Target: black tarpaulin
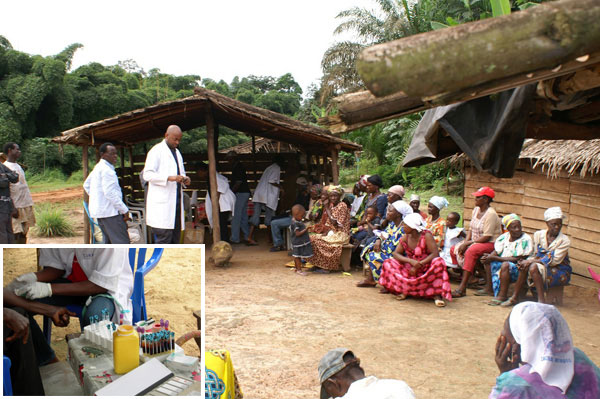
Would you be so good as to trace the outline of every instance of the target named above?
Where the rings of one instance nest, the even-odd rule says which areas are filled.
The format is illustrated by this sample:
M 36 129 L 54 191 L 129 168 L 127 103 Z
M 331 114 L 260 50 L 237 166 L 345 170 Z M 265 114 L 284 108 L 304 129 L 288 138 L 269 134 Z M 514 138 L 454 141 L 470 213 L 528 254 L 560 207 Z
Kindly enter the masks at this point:
M 512 177 L 525 136 L 528 116 L 533 106 L 533 96 L 535 92 L 535 85 L 531 84 L 470 101 L 432 109 L 426 111 L 415 132 L 411 145 L 403 162 L 403 166 L 416 166 L 440 160 L 456 153 L 463 152 L 471 159 L 478 170 L 488 172 L 497 177 Z

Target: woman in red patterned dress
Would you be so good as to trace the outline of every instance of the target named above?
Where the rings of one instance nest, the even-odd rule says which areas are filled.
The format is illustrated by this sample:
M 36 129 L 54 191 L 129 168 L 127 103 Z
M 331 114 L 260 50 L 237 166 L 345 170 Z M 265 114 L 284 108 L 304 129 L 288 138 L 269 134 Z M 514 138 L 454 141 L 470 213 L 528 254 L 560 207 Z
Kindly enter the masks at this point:
M 379 283 L 392 293 L 397 294 L 397 299 L 402 300 L 409 296 L 433 298 L 436 306 L 441 307 L 445 306 L 444 298 L 451 301 L 451 290 L 445 262 L 439 255 L 437 246 L 431 232 L 425 230 L 425 222 L 417 212 L 403 218 L 403 228 L 405 233 L 393 254 L 393 258 L 387 259 L 383 264 Z

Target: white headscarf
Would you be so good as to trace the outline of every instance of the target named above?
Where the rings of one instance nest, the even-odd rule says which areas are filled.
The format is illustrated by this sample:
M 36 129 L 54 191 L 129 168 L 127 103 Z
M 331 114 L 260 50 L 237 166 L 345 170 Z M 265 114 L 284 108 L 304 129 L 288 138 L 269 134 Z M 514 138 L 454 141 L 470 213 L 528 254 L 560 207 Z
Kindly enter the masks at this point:
M 393 206 L 395 210 L 401 214 L 403 218 L 412 213 L 413 213 L 413 210 L 411 206 L 405 202 L 401 200 L 399 200 L 390 205 Z
M 411 194 L 410 199 L 411 203 L 413 201 L 420 201 L 420 196 L 416 194 Z
M 572 382 L 574 371 L 574 355 L 572 339 L 568 325 L 560 313 L 553 305 L 543 304 L 536 302 L 522 302 L 514 307 L 509 318 L 510 330 L 517 343 L 521 345 L 521 361 L 527 363 L 531 366 L 530 373 L 537 372 L 547 385 L 559 387 L 564 394 Z
M 561 219 L 563 218 L 563 214 L 560 207 L 552 207 L 547 209 L 544 213 L 544 220 L 547 221 L 555 219 Z
M 426 226 L 425 222 L 419 213 L 411 213 L 404 218 L 403 221 L 406 225 L 420 232 L 424 230 Z
M 444 197 L 438 196 L 434 196 L 428 201 L 433 205 L 439 210 L 443 209 L 443 208 L 448 206 L 449 204 L 446 198 Z

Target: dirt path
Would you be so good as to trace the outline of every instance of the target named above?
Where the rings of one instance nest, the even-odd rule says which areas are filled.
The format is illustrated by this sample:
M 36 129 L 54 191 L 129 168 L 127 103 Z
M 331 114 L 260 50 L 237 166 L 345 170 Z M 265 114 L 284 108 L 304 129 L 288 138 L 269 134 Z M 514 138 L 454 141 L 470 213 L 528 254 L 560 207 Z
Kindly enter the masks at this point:
M 411 299 L 398 303 L 391 295 L 379 295 L 376 289 L 354 287 L 362 276 L 358 271 L 347 277 L 341 274 L 298 276 L 282 265 L 291 259 L 284 253 L 269 253 L 266 246 L 252 248 L 236 245 L 231 267 L 221 270 L 206 264 L 206 348 L 224 348 L 229 350 L 244 393 L 249 398 L 317 398 L 319 390 L 317 368 L 320 357 L 328 350 L 340 346 L 351 348 L 360 359 L 366 373 L 383 378 L 397 378 L 405 380 L 413 389 L 418 398 L 480 399 L 488 396 L 498 374 L 494 361 L 494 346 L 503 322 L 509 311 L 503 308 L 486 306 L 486 299 L 471 295 L 454 301 L 442 309 L 436 308 L 431 301 Z M 597 299 L 597 291 L 568 287 L 566 291 L 566 305 L 560 309 L 570 326 L 576 346 L 582 349 L 596 364 L 600 364 L 600 343 L 597 338 L 600 327 L 600 306 Z
M 176 337 L 193 330 L 197 330 L 196 321 L 191 312 L 201 309 L 201 248 L 167 248 L 156 268 L 147 274 L 144 280 L 146 303 L 148 307 L 148 315 L 157 319 L 163 318 L 169 319 L 172 330 L 176 332 Z M 36 248 L 4 249 L 3 286 L 7 285 L 14 278 L 21 274 L 36 270 Z M 60 360 L 65 360 L 67 347 L 64 338 L 66 334 L 80 331 L 79 322 L 75 317 L 67 328 L 52 328 L 52 346 L 55 350 Z M 199 349 L 192 339 L 184 345 L 185 353 L 191 356 L 199 356 Z M 39 325 L 42 326 L 42 316 L 36 316 Z
M 58 203 L 56 202 L 64 202 L 77 199 L 83 199 L 83 187 L 73 187 L 71 188 L 43 192 L 33 193 L 31 195 L 35 204 L 46 202 Z

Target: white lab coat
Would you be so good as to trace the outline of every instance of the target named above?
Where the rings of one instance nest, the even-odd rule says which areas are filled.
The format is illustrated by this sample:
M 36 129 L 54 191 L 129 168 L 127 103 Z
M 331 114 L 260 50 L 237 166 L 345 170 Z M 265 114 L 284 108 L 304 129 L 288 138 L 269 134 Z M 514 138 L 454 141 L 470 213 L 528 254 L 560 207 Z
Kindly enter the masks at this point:
M 265 169 L 254 192 L 252 200 L 255 202 L 266 204 L 267 207 L 275 211 L 277 207 L 279 196 L 279 188 L 270 183 L 279 184 L 280 182 L 280 175 L 281 169 L 278 164 L 274 163 Z
M 173 156 L 165 140 L 157 144 L 148 152 L 144 168 L 142 172 L 142 177 L 148 184 L 148 190 L 146 202 L 146 224 L 152 227 L 163 229 L 173 229 L 175 224 L 175 216 L 176 210 L 175 205 L 177 193 L 177 182 L 171 181 L 167 181 L 168 177 L 177 175 L 177 165 L 175 164 Z M 183 164 L 183 160 L 179 150 L 175 149 L 179 166 L 180 175 L 185 176 L 185 170 Z M 183 193 L 181 193 L 179 206 L 181 207 L 181 229 L 184 230 L 185 222 L 185 213 L 183 209 Z
M 132 316 L 132 307 L 131 296 L 133 292 L 133 273 L 130 266 L 127 248 L 98 248 L 94 249 L 86 248 L 41 248 L 39 262 L 41 266 L 50 267 L 65 271 L 63 277 L 67 278 L 72 272 L 73 259 L 75 255 L 88 280 L 105 289 L 115 300 L 115 313 L 113 317 L 113 322 L 119 323 L 120 310 L 128 309 L 130 311 L 124 314 L 125 321 L 130 323 Z
M 236 197 L 230 188 L 228 180 L 222 174 L 216 173 L 217 181 L 217 190 L 220 195 L 219 198 L 219 207 L 220 212 L 224 212 L 231 211 L 233 216 L 235 205 Z M 213 227 L 212 216 L 212 204 L 210 194 L 211 193 L 207 191 L 205 206 L 205 208 L 210 226 Z

